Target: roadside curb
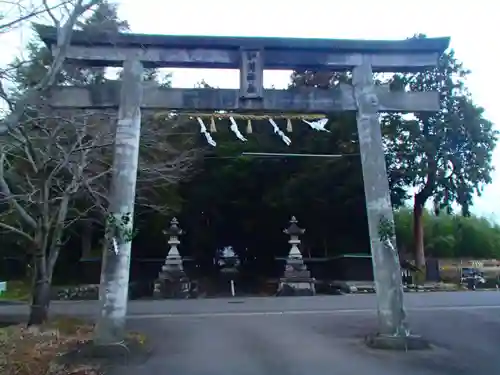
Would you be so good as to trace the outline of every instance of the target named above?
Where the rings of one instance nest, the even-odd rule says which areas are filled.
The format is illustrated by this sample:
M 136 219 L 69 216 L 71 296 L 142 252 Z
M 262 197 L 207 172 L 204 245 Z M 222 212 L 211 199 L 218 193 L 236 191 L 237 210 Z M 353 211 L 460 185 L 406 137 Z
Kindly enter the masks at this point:
M 22 324 L 27 322 L 28 315 L 26 314 L 0 314 L 0 325 L 13 325 Z
M 403 289 L 405 293 L 418 293 L 441 292 L 483 292 L 500 291 L 495 288 L 488 288 L 472 290 L 457 288 L 456 289 L 436 288 L 428 287 L 430 288 L 410 288 L 404 287 Z M 351 286 L 349 291 L 345 292 L 348 294 L 372 294 L 376 293 L 375 288 L 369 287 L 359 287 Z
M 0 306 L 16 306 L 25 304 L 25 302 L 13 300 L 0 300 Z

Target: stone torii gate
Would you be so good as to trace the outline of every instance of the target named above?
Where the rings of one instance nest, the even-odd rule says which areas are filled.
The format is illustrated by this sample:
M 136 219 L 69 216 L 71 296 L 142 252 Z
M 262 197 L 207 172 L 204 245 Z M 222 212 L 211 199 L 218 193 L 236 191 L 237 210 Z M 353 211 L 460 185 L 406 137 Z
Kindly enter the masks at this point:
M 329 113 L 339 111 L 357 111 L 357 120 L 370 240 L 378 305 L 379 325 L 375 339 L 387 344 L 387 340 L 396 345 L 411 346 L 411 337 L 406 322 L 399 259 L 395 245 L 393 217 L 378 112 L 439 111 L 438 93 L 393 91 L 374 84 L 373 72 L 415 72 L 436 66 L 439 57 L 449 46 L 449 38 L 419 39 L 392 41 L 278 38 L 147 35 L 123 33 L 111 34 L 100 34 L 75 31 L 70 45 L 65 52 L 67 59 L 89 67 L 124 67 L 123 83 L 104 85 L 100 87 L 56 87 L 51 92 L 51 105 L 56 108 L 101 109 L 118 108 L 119 112 L 117 133 L 130 131 L 126 142 L 137 161 L 139 134 L 129 130 L 135 125 L 140 130 L 140 109 L 157 110 L 214 111 L 281 113 Z M 141 83 L 143 67 L 240 69 L 240 89 L 183 89 L 146 86 Z M 300 90 L 266 90 L 263 86 L 263 71 L 278 70 L 352 71 L 352 85 L 342 85 L 333 89 L 304 88 Z M 130 243 L 119 250 L 118 254 L 109 251 L 105 258 L 106 267 L 120 277 L 103 281 L 105 285 L 121 296 L 120 303 L 115 302 L 114 327 L 110 332 L 119 332 L 125 321 L 128 272 L 122 269 L 130 262 Z M 115 153 L 115 175 L 113 185 L 129 184 L 125 192 L 118 193 L 112 188 L 111 207 L 113 213 L 133 212 L 133 200 L 135 193 L 135 178 L 120 176 L 121 156 Z M 38 31 L 43 41 L 52 49 L 56 46 L 56 29 L 38 25 Z M 112 320 L 104 305 L 102 321 Z

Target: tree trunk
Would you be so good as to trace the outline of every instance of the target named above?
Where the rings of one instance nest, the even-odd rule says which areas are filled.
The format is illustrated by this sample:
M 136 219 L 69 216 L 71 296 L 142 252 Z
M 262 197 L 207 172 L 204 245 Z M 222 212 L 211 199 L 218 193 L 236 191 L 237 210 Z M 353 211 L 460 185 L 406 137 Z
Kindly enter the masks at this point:
M 40 325 L 47 321 L 48 317 L 48 310 L 50 302 L 50 281 L 47 276 L 46 267 L 46 260 L 44 252 L 39 252 L 34 259 L 34 272 L 32 292 L 32 299 L 30 309 L 30 314 L 28 322 L 28 326 L 36 325 Z
M 426 261 L 424 247 L 424 231 L 422 219 L 423 219 L 424 203 L 422 203 L 417 194 L 414 199 L 413 220 L 413 227 L 414 249 L 415 264 L 421 272 L 417 272 L 416 279 L 417 283 L 422 284 L 426 279 Z

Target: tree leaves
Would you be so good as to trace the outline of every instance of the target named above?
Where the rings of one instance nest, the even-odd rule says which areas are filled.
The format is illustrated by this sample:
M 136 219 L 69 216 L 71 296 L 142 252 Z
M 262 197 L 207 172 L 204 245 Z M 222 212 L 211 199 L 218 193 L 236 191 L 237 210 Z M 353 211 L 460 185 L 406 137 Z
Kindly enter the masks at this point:
M 484 117 L 484 110 L 475 104 L 465 85 L 469 72 L 456 58 L 453 50 L 443 54 L 436 69 L 416 74 L 398 74 L 391 78 L 407 89 L 414 91 L 438 91 L 440 95 L 441 110 L 436 113 L 415 113 L 415 118 L 408 119 L 398 114 L 386 114 L 382 119 L 387 150 L 393 155 L 389 161 L 389 170 L 394 169 L 404 173 L 399 173 L 407 187 L 417 189 L 417 198 L 423 205 L 431 196 L 440 208 L 450 208 L 455 202 L 464 209 L 464 213 L 468 212 L 475 194 L 479 194 L 484 186 L 491 182 L 492 162 L 492 154 L 499 133 L 493 129 L 493 124 Z M 404 161 L 394 155 L 406 156 Z M 453 170 L 450 176 L 449 169 L 452 164 Z
M 444 215 L 436 216 L 425 210 L 423 217 L 423 222 L 425 237 L 425 251 L 428 256 L 440 258 L 452 258 L 471 257 L 479 259 L 491 259 L 500 257 L 500 226 L 491 222 L 486 219 L 472 216 L 468 217 L 464 217 L 457 215 Z M 412 226 L 412 211 L 408 209 L 399 209 L 395 214 L 396 231 L 399 247 L 402 249 L 411 249 L 413 241 Z

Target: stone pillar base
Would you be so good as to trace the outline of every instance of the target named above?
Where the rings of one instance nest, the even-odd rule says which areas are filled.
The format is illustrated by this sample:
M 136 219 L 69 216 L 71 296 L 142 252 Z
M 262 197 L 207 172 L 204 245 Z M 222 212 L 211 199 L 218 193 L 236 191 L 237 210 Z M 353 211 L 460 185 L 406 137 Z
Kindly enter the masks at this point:
M 281 278 L 278 289 L 277 296 L 312 296 L 316 294 L 315 287 L 315 278 Z
M 420 350 L 431 349 L 431 345 L 428 341 L 421 337 L 416 335 L 404 336 L 397 336 L 387 335 L 375 333 L 376 334 L 371 334 L 365 337 L 365 342 L 368 347 L 376 349 L 409 351 L 407 350 Z
M 185 299 L 190 297 L 191 285 L 190 280 L 186 278 L 174 281 L 170 280 L 158 280 L 155 287 L 154 297 L 158 299 Z

